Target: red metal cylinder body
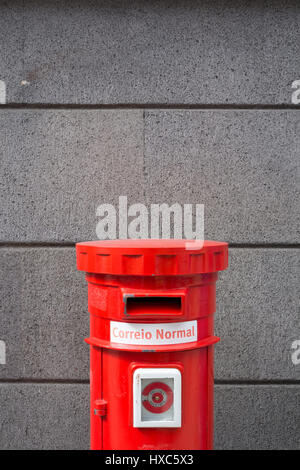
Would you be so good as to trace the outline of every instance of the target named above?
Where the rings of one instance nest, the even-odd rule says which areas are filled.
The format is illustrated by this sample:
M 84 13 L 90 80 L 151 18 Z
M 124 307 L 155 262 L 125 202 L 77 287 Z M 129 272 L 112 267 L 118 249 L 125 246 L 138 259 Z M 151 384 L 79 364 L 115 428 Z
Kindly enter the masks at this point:
M 220 339 L 213 335 L 217 272 L 226 269 L 228 262 L 228 247 L 227 243 L 206 241 L 202 247 L 185 240 L 115 240 L 108 241 L 85 242 L 77 244 L 77 268 L 87 273 L 90 320 L 90 337 L 86 340 L 90 347 L 91 427 L 91 449 L 133 450 L 144 449 L 190 449 L 211 449 L 213 445 L 213 345 Z

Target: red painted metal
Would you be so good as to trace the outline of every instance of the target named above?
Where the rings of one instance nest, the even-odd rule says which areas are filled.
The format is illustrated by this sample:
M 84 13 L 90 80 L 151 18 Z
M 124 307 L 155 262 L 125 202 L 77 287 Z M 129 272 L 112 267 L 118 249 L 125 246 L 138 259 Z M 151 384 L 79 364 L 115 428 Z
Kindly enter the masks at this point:
M 215 289 L 218 271 L 226 269 L 228 262 L 228 247 L 226 243 L 206 241 L 202 247 L 191 249 L 191 242 L 187 245 L 185 240 L 116 240 L 106 241 L 85 242 L 77 244 L 77 268 L 86 272 L 90 318 L 90 337 L 86 340 L 90 345 L 91 409 L 91 449 L 179 449 L 211 449 L 213 445 L 213 345 L 220 339 L 213 335 L 213 318 L 215 310 Z M 182 377 L 182 424 L 180 428 L 133 428 L 133 373 L 135 369 L 144 367 L 172 367 L 180 369 Z M 149 326 L 183 324 L 187 322 L 195 323 L 196 340 L 172 344 L 167 341 L 156 344 L 127 344 L 123 339 L 118 342 L 111 341 L 111 322 L 118 322 L 120 326 L 133 324 L 141 326 L 143 332 L 138 334 L 139 339 Z

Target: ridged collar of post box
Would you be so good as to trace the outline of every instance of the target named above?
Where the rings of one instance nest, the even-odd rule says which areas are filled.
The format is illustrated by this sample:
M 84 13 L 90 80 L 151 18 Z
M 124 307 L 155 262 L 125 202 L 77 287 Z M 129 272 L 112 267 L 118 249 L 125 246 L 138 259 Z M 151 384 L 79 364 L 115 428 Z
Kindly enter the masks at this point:
M 181 275 L 209 273 L 225 270 L 228 265 L 228 246 L 226 242 L 165 239 L 128 239 L 124 240 L 111 240 L 82 242 L 76 244 L 77 258 L 77 269 L 89 273 L 101 274 L 124 275 L 156 276 L 163 275 Z

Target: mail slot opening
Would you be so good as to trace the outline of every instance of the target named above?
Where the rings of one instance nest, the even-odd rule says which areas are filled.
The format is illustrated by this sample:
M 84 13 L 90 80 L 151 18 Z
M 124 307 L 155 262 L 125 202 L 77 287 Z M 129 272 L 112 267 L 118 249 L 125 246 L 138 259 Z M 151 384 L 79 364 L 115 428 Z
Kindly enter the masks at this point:
M 152 296 L 150 297 L 127 297 L 125 301 L 126 305 L 125 306 L 127 315 L 180 315 L 182 312 L 182 297 L 172 297 Z

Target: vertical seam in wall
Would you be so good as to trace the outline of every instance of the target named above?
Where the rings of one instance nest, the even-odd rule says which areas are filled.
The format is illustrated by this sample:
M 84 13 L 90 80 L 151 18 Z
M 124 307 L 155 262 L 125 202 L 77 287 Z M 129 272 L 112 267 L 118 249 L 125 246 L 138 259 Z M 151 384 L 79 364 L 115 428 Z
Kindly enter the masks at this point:
M 147 176 L 146 174 L 145 155 L 145 109 L 143 109 L 142 116 L 143 121 L 142 138 L 142 142 L 143 162 L 143 196 L 145 200 L 146 194 L 146 180 Z
M 22 30 L 23 34 L 22 49 L 22 77 L 18 77 L 21 78 L 22 80 L 24 79 L 25 69 L 25 41 L 26 43 L 25 34 L 25 0 L 23 0 L 22 3 Z M 25 87 L 21 87 L 21 89 L 23 88 Z M 22 97 L 22 94 L 21 95 Z M 22 119 L 23 121 L 23 118 Z

